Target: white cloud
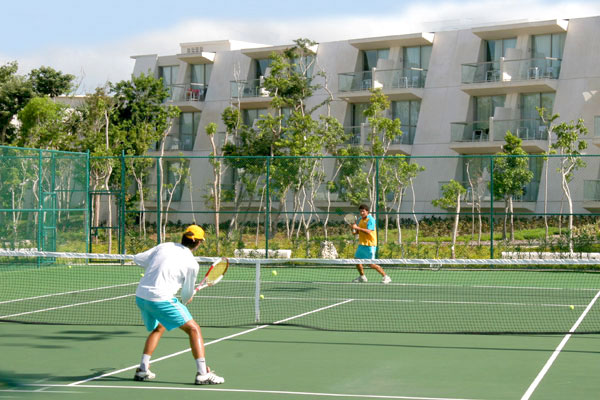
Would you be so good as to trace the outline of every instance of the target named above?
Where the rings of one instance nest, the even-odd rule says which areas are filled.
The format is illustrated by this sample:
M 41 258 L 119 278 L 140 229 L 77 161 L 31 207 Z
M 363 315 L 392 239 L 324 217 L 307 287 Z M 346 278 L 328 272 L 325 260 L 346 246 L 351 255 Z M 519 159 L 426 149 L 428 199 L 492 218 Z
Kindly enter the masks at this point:
M 296 38 L 305 37 L 322 42 L 367 37 L 451 29 L 495 23 L 506 21 L 564 19 L 596 15 L 600 15 L 600 4 L 580 1 L 549 4 L 541 0 L 526 2 L 514 0 L 500 1 L 484 1 L 428 3 L 416 4 L 399 11 L 387 14 L 382 10 L 381 15 L 357 17 L 343 16 L 297 19 L 292 18 L 241 20 L 200 18 L 184 21 L 168 29 L 158 30 L 100 45 L 85 47 L 57 47 L 11 57 L 0 53 L 0 63 L 18 59 L 21 74 L 44 64 L 82 78 L 81 92 L 88 92 L 108 81 L 117 81 L 130 78 L 134 62 L 130 56 L 155 53 L 161 55 L 176 54 L 179 50 L 179 43 L 228 39 L 276 45 L 289 43 Z

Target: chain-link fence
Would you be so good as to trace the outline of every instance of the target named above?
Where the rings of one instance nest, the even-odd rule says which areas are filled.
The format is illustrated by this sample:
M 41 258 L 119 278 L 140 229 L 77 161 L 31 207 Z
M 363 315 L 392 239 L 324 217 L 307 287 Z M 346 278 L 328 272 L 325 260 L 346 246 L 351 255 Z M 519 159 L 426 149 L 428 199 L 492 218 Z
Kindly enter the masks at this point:
M 45 150 L 27 149 L 0 146 L 0 248 L 9 249 L 29 249 L 33 248 L 51 251 L 59 249 L 70 251 L 82 251 L 86 250 L 89 233 L 88 185 L 89 179 L 88 172 L 89 158 L 87 154 Z
M 159 242 L 179 240 L 183 225 L 198 223 L 208 231 L 206 244 L 200 250 L 200 255 L 324 257 L 352 258 L 358 241 L 343 220 L 345 213 L 358 214 L 358 204 L 366 204 L 377 221 L 378 258 L 498 258 L 510 251 L 540 256 L 544 253 L 592 253 L 599 249 L 597 218 L 600 214 L 600 157 L 589 155 L 579 157 L 532 155 L 508 158 L 495 155 L 350 157 L 190 157 L 181 155 L 130 157 L 88 157 L 84 154 L 2 148 L 1 225 L 4 248 L 34 247 L 67 251 L 80 250 L 108 253 L 135 253 Z

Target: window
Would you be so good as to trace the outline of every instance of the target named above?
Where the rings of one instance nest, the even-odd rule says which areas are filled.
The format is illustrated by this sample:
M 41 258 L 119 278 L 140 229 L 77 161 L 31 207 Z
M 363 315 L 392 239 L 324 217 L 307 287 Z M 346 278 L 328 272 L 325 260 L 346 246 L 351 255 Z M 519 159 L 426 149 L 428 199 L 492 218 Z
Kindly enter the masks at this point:
M 403 47 L 403 58 L 404 68 L 409 68 L 428 69 L 430 59 L 432 50 L 432 46 L 431 45 L 427 46 Z
M 415 134 L 420 110 L 420 101 L 416 101 L 392 101 L 392 119 L 400 118 L 403 135 L 398 139 L 401 144 L 413 144 Z
M 550 57 L 562 59 L 563 51 L 566 37 L 566 33 L 562 33 L 558 34 L 536 35 L 532 36 L 532 58 L 539 58 Z
M 258 79 L 267 75 L 267 71 L 272 61 L 269 57 L 265 59 L 256 59 L 255 62 L 256 70 L 256 74 L 255 78 Z
M 212 70 L 212 64 L 195 64 L 191 66 L 191 83 L 201 84 L 199 85 L 207 86 L 209 81 Z
M 305 74 L 308 79 L 312 77 L 315 61 L 314 55 L 309 55 L 290 60 L 290 63 L 294 65 L 292 68 L 294 72 L 301 74 Z
M 474 121 L 488 122 L 490 117 L 494 117 L 495 108 L 504 106 L 505 99 L 505 95 L 497 95 L 495 96 L 480 96 L 474 97 Z
M 536 35 L 532 36 L 532 64 L 531 68 L 536 72 L 533 76 L 537 78 L 541 76 L 549 78 L 558 79 L 562 60 L 564 46 L 566 37 L 565 33 L 558 34 Z
M 364 114 L 364 111 L 369 107 L 369 103 L 353 103 L 351 110 L 352 126 L 360 127 L 362 123 L 368 123 L 367 118 Z
M 181 112 L 180 117 L 179 141 L 180 141 L 179 149 L 189 151 L 193 150 L 196 134 L 197 136 L 198 127 L 201 115 L 201 112 Z
M 189 161 L 184 161 L 166 160 L 165 165 L 166 173 L 165 192 L 173 192 L 172 200 L 177 202 L 181 200 L 184 184 L 189 171 Z
M 260 119 L 261 116 L 267 114 L 267 109 L 243 109 L 242 112 L 242 119 L 244 124 L 251 127 L 253 126 L 256 120 Z
M 389 59 L 389 49 L 377 49 L 375 50 L 367 50 L 363 51 L 363 71 L 371 71 L 372 69 L 377 67 L 377 63 L 379 59 Z
M 169 90 L 169 99 L 171 99 L 173 94 L 173 86 L 176 83 L 179 70 L 179 66 L 164 66 L 159 68 L 159 77 L 163 79 L 163 84 L 166 89 Z
M 506 50 L 510 48 L 516 48 L 516 38 L 509 38 L 511 39 L 488 40 L 485 41 L 486 53 L 486 57 L 485 61 L 489 62 L 498 61 L 502 58 L 506 56 Z
M 521 118 L 524 119 L 532 119 L 539 120 L 539 114 L 536 108 L 544 108 L 549 115 L 552 111 L 555 94 L 553 93 L 532 93 L 530 94 L 521 94 L 520 104 Z

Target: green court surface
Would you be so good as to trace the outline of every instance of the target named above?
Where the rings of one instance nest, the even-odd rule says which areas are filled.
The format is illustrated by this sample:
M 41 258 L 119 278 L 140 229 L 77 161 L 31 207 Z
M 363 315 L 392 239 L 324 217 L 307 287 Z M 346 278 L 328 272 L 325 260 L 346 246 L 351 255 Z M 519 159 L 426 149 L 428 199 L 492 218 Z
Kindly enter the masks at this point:
M 195 372 L 195 364 L 189 351 L 187 337 L 178 330 L 166 333 L 153 357 L 152 369 L 158 376 L 153 382 L 133 382 L 133 371 L 139 362 L 146 332 L 141 326 L 118 327 L 43 325 L 0 323 L 0 353 L 2 357 L 0 398 L 33 399 L 165 399 L 329 399 L 519 399 L 523 397 L 552 357 L 565 335 L 459 335 L 335 332 L 285 326 L 203 328 L 209 365 L 226 379 L 226 384 L 206 387 L 192 385 Z M 596 399 L 600 390 L 600 335 L 573 335 L 558 354 L 529 395 L 531 399 Z

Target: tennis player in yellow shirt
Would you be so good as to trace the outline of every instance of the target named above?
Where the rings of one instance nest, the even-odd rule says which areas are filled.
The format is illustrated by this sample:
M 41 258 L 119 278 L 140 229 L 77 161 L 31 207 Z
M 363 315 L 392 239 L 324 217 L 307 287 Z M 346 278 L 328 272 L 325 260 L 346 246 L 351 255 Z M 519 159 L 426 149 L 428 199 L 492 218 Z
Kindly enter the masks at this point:
M 370 214 L 369 206 L 362 204 L 359 207 L 359 211 L 361 218 L 358 224 L 354 224 L 351 226 L 353 234 L 358 234 L 359 238 L 359 244 L 355 253 L 354 259 L 374 259 L 376 254 L 377 240 L 375 232 L 376 230 L 376 221 Z M 382 283 L 387 284 L 391 282 L 391 278 L 386 274 L 382 267 L 372 262 L 369 266 L 383 276 Z M 364 273 L 363 264 L 357 264 L 357 269 L 360 275 L 352 282 L 359 283 L 363 283 L 368 281 Z

